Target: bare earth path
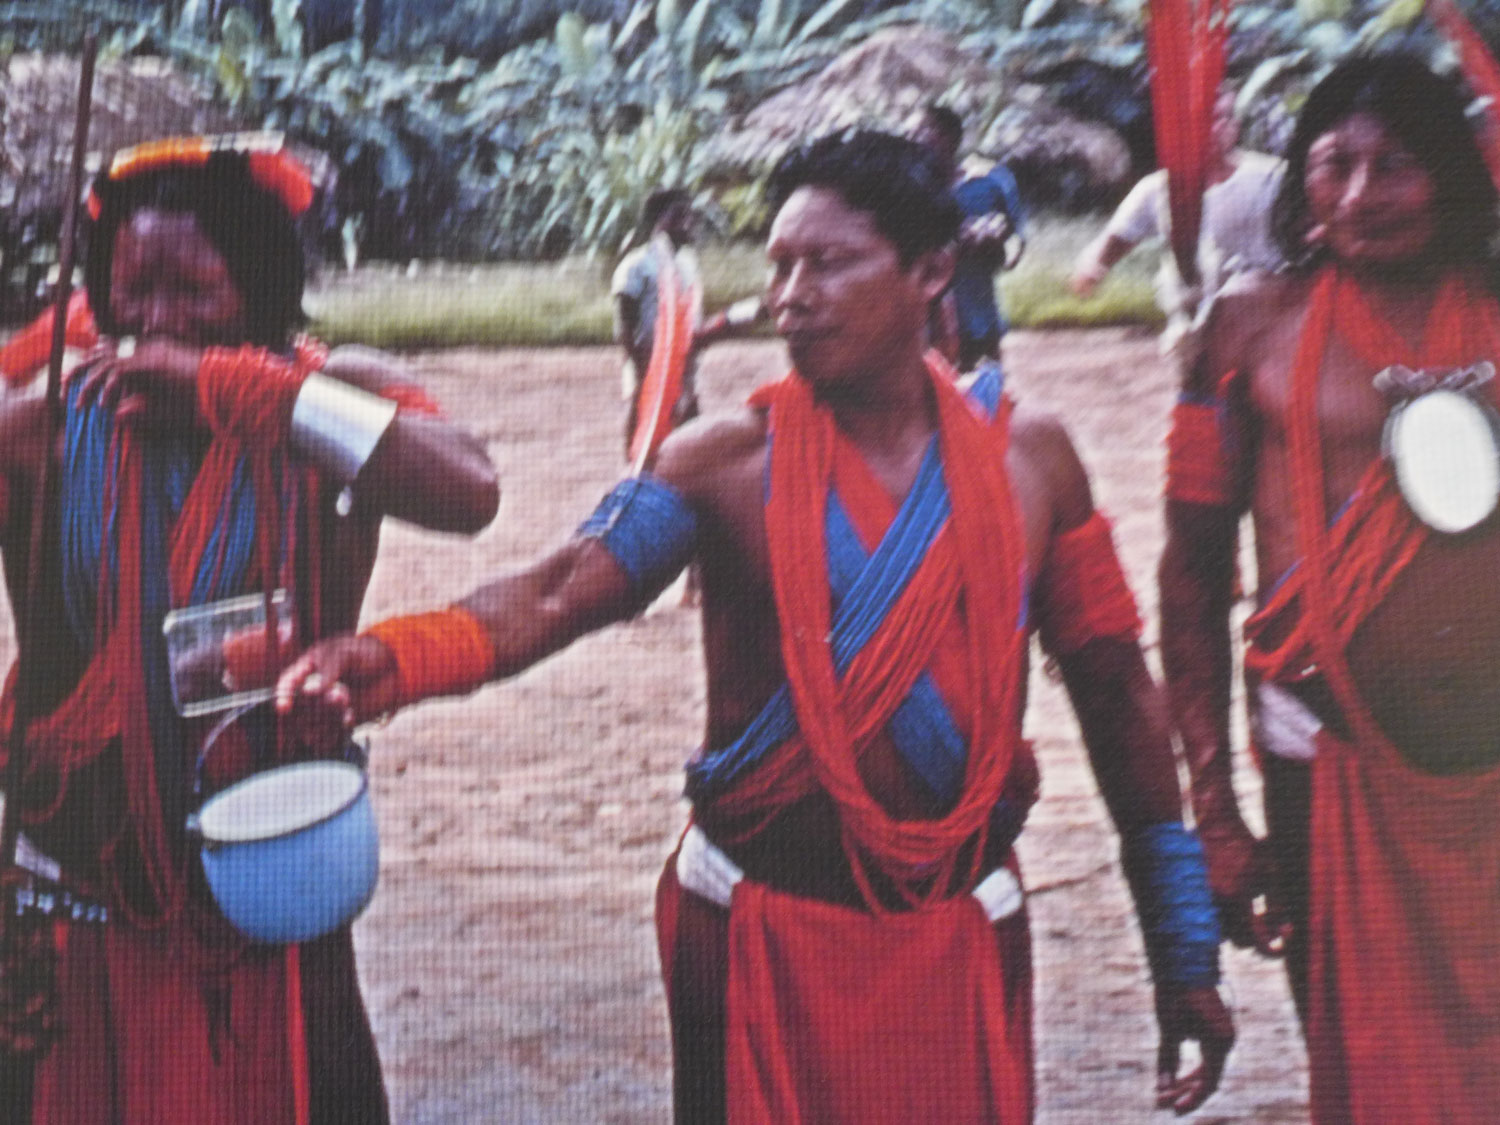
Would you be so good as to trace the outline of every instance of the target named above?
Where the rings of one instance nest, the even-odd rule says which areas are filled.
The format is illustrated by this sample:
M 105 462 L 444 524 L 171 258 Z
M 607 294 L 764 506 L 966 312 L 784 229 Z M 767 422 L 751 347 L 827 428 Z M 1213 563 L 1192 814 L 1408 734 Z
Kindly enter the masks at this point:
M 670 599 L 632 623 L 605 631 L 515 681 L 461 702 L 426 705 L 373 733 L 375 781 L 383 835 L 382 890 L 357 928 L 362 970 L 399 1122 L 658 1122 L 669 1115 L 669 1053 L 651 916 L 653 881 L 683 822 L 680 765 L 699 737 L 703 699 L 696 618 Z M 1026 726 L 1044 761 L 1043 797 L 1022 840 L 1037 947 L 1041 1121 L 1051 1125 L 1161 1121 L 1150 1107 L 1155 1040 L 1140 942 L 1114 862 L 1116 845 L 1089 777 L 1064 695 L 1038 670 Z M 620 472 L 616 351 L 434 353 L 417 360 L 448 409 L 487 438 L 506 487 L 500 518 L 475 544 L 389 527 L 369 613 L 434 606 L 566 535 Z M 1063 413 L 1097 482 L 1149 622 L 1154 616 L 1162 434 L 1171 398 L 1170 379 L 1150 337 L 1126 329 L 1081 333 L 1017 334 L 1006 345 L 1014 392 Z M 1234 953 L 1227 970 L 1242 1033 L 1223 1090 L 1196 1118 L 1202 1122 L 1305 1122 L 1304 1053 L 1278 967 Z M 704 362 L 704 395 L 708 408 L 736 401 L 783 362 L 778 344 L 750 343 L 720 346 Z
M 381 890 L 356 928 L 361 970 L 398 1123 L 660 1123 L 670 1117 L 670 1056 L 652 921 L 653 883 L 684 822 L 680 767 L 699 737 L 704 702 L 696 617 L 671 598 L 631 623 L 606 630 L 516 680 L 459 702 L 427 704 L 372 733 L 374 782 L 382 835 Z M 1026 724 L 1043 760 L 1043 795 L 1021 840 L 1036 945 L 1041 1125 L 1121 1125 L 1167 1119 L 1151 1110 L 1155 1036 L 1141 945 L 1115 861 L 1116 843 L 1089 775 L 1066 698 L 1038 667 Z M 439 352 L 416 360 L 449 412 L 487 439 L 505 488 L 500 517 L 476 542 L 389 526 L 366 617 L 440 605 L 568 534 L 621 472 L 617 351 L 589 350 Z M 1089 465 L 1148 623 L 1154 621 L 1162 436 L 1173 392 L 1151 337 L 1126 330 L 1015 335 L 1006 342 L 1011 384 L 1019 398 L 1060 411 Z M 1229 991 L 1242 1034 L 1222 1090 L 1196 1118 L 1197 1122 L 1290 1125 L 1307 1121 L 1304 1053 L 1279 967 L 1238 952 L 1227 956 Z M 730 404 L 781 369 L 779 344 L 722 345 L 707 356 L 702 377 L 706 408 Z M 8 663 L 9 627 L 0 642 Z

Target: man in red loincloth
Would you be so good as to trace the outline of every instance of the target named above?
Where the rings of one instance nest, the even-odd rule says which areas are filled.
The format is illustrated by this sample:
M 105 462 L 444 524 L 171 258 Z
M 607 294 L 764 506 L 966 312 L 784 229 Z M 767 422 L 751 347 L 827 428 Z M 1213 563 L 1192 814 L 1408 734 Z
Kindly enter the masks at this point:
M 639 610 L 694 557 L 701 564 L 709 710 L 706 746 L 687 767 L 694 822 L 660 880 L 656 915 L 674 1040 L 676 1117 L 679 1121 L 1026 1122 L 1034 1109 L 1029 940 L 1012 843 L 1036 794 L 1036 763 L 1020 735 L 1029 638 L 1036 628 L 1069 684 L 1104 795 L 1119 829 L 1153 968 L 1161 1033 L 1159 1103 L 1185 1113 L 1215 1089 L 1234 1031 L 1215 989 L 1217 932 L 1199 847 L 1182 825 L 1172 757 L 1137 641 L 1138 617 L 1081 463 L 1057 421 L 1013 408 L 994 369 L 961 391 L 946 363 L 923 350 L 927 305 L 949 282 L 958 215 L 940 166 L 920 145 L 882 133 L 852 132 L 819 140 L 785 158 L 772 177 L 768 302 L 794 367 L 738 411 L 698 421 L 669 437 L 651 475 L 623 482 L 562 549 L 440 612 L 384 621 L 366 635 L 319 644 L 281 678 L 279 705 L 290 712 L 300 700 L 338 707 L 350 723 L 433 695 L 463 692 L 527 667 L 587 632 Z M 1179 1076 L 1179 1045 L 1199 1040 L 1203 1067 Z
M 1410 56 L 1357 57 L 1337 66 L 1312 92 L 1297 122 L 1272 228 L 1294 269 L 1248 277 L 1230 288 L 1213 314 L 1175 416 L 1169 460 L 1168 542 L 1161 566 L 1163 649 L 1172 703 L 1192 773 L 1192 797 L 1228 937 L 1285 954 L 1311 1057 L 1313 1119 L 1320 1122 L 1493 1122 L 1500 1099 L 1500 847 L 1495 810 L 1500 794 L 1500 588 L 1494 581 L 1500 538 L 1482 482 L 1496 478 L 1492 365 L 1500 351 L 1500 308 L 1495 295 L 1496 195 L 1457 90 Z M 1253 517 L 1260 606 L 1245 629 L 1252 735 L 1264 775 L 1268 840 L 1254 840 L 1241 818 L 1232 787 L 1229 750 L 1230 626 L 1236 531 L 1243 511 Z M 1444 420 L 1427 436 L 1415 422 L 1437 410 Z
M 59 886 L 28 897 L 32 907 L 54 906 L 61 1036 L 35 1067 L 30 1120 L 58 1125 L 149 1125 L 187 1121 L 228 1125 L 385 1121 L 387 1113 L 378 1060 L 358 989 L 348 928 L 301 946 L 250 945 L 215 912 L 184 827 L 194 799 L 195 762 L 210 720 L 184 720 L 174 707 L 162 626 L 166 611 L 280 587 L 293 610 L 287 630 L 299 641 L 353 626 L 373 566 L 381 520 L 388 513 L 434 529 L 474 533 L 491 520 L 499 500 L 495 475 L 481 444 L 444 421 L 397 361 L 364 349 L 328 349 L 292 333 L 301 319 L 304 266 L 294 222 L 313 194 L 306 170 L 271 137 L 165 139 L 119 154 L 93 187 L 86 284 L 102 340 L 69 380 L 57 448 L 43 447 L 43 398 L 13 399 L 0 408 L 0 537 L 13 606 L 22 604 L 33 481 L 52 458 L 58 517 L 45 533 L 43 638 L 23 638 L 26 654 L 45 663 L 20 794 L 24 830 L 52 859 Z M 6 1103 L 5 1120 L 27 1120 L 17 1099 Z

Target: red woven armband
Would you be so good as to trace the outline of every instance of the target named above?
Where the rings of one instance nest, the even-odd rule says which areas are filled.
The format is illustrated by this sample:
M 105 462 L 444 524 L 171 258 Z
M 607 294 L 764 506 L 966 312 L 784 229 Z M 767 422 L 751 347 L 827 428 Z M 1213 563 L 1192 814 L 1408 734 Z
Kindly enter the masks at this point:
M 1223 438 L 1218 401 L 1209 402 L 1179 401 L 1173 409 L 1171 427 L 1168 438 L 1166 495 L 1169 499 L 1197 504 L 1224 505 L 1231 501 L 1230 476 Z
M 326 352 L 313 348 L 299 347 L 293 360 L 284 358 L 267 349 L 246 346 L 239 348 L 208 348 L 201 357 L 198 373 L 198 393 L 200 413 L 214 433 L 272 445 L 286 439 L 297 395 L 308 374 L 320 367 Z
M 1133 641 L 1140 636 L 1141 620 L 1113 544 L 1108 521 L 1097 511 L 1084 523 L 1058 536 L 1052 545 L 1040 592 L 1040 629 L 1043 646 L 1053 655 L 1066 655 L 1077 651 L 1094 639 L 1109 637 Z
M 466 694 L 485 684 L 493 676 L 495 665 L 494 648 L 486 629 L 470 612 L 452 606 L 447 610 L 389 618 L 372 626 L 365 635 L 374 636 L 392 652 L 397 669 L 400 706 L 437 696 Z

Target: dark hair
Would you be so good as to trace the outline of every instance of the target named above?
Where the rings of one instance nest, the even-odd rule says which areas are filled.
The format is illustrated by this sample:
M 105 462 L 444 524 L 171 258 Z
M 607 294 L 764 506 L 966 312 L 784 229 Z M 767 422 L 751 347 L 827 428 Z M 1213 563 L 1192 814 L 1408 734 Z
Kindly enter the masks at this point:
M 924 115 L 926 120 L 951 148 L 956 153 L 963 141 L 964 125 L 961 116 L 949 106 L 934 102 L 925 106 Z
M 838 193 L 847 206 L 870 214 L 878 231 L 893 244 L 904 267 L 921 254 L 944 247 L 956 238 L 961 216 L 938 158 L 917 142 L 878 131 L 865 129 L 840 132 L 822 137 L 785 155 L 772 171 L 766 191 L 771 214 L 778 213 L 792 193 L 803 187 L 827 188 Z
M 1466 113 L 1466 98 L 1458 87 L 1433 73 L 1418 57 L 1402 52 L 1356 55 L 1335 66 L 1313 89 L 1298 117 L 1286 154 L 1287 168 L 1270 215 L 1272 236 L 1294 267 L 1309 268 L 1319 261 L 1319 253 L 1304 240 L 1311 225 L 1305 183 L 1308 150 L 1316 140 L 1353 115 L 1366 112 L 1377 119 L 1416 159 L 1433 180 L 1435 231 L 1428 253 L 1435 261 L 1450 265 L 1488 263 L 1500 220 L 1497 214 L 1497 193 Z
M 101 176 L 93 187 L 101 208 L 91 227 L 84 276 L 93 315 L 105 334 L 120 334 L 110 308 L 112 261 L 118 229 L 138 211 L 150 209 L 191 215 L 220 254 L 244 302 L 249 341 L 262 346 L 283 347 L 304 319 L 301 303 L 305 284 L 305 262 L 295 222 L 282 201 L 253 181 L 245 154 L 216 151 L 202 167 L 170 166 L 115 180 Z
M 679 188 L 662 188 L 651 191 L 643 204 L 641 214 L 641 225 L 644 231 L 649 232 L 672 207 L 691 204 L 691 196 L 686 190 Z

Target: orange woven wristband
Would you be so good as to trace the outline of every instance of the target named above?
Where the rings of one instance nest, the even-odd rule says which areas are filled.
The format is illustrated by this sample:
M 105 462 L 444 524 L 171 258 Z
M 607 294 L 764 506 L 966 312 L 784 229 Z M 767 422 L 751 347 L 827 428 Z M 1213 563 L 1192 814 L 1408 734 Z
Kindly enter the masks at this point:
M 396 663 L 401 706 L 436 696 L 466 694 L 488 682 L 493 675 L 496 661 L 494 649 L 487 630 L 470 612 L 457 607 L 441 611 L 393 617 L 377 623 L 365 632 L 390 649 Z

